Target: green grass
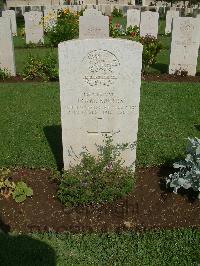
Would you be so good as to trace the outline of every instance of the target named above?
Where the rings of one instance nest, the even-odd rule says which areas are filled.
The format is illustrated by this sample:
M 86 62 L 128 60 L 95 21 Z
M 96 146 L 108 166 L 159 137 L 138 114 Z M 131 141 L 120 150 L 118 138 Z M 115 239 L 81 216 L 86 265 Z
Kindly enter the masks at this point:
M 143 234 L 131 233 L 113 234 L 115 233 L 105 234 L 55 234 L 37 234 L 25 236 L 21 235 L 16 236 L 14 235 L 8 236 L 0 235 L 0 241 L 1 245 L 0 254 L 0 264 L 6 266 L 28 266 L 51 266 L 56 265 L 60 266 L 71 265 L 78 265 L 82 266 L 91 265 L 114 265 L 157 266 L 180 265 L 195 266 L 200 264 L 200 252 L 199 248 L 200 238 L 200 231 L 196 230 L 183 230 L 171 231 L 149 232 Z
M 60 145 L 60 116 L 59 87 L 58 83 L 24 83 L 6 84 L 0 83 L 0 96 L 1 100 L 0 111 L 0 144 L 1 148 L 0 159 L 0 166 L 10 166 L 17 165 L 41 167 L 56 167 L 56 163 L 60 162 L 62 157 Z M 176 158 L 184 155 L 187 136 L 194 137 L 200 137 L 200 111 L 199 107 L 200 97 L 200 84 L 184 83 L 167 83 L 145 82 L 142 85 L 138 141 L 137 160 L 139 166 L 156 165 L 175 160 Z

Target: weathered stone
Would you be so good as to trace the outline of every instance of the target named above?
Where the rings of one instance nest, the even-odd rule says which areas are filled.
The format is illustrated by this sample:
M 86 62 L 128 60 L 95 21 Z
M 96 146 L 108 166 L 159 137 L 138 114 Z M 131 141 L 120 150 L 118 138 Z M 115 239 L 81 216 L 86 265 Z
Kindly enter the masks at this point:
M 32 43 L 36 44 L 45 42 L 44 41 L 43 23 L 42 19 L 43 17 L 42 12 L 35 11 L 31 11 L 29 12 L 24 12 L 25 24 L 26 44 Z
M 103 38 L 109 38 L 109 18 L 106 16 L 101 15 L 101 12 L 97 10 L 94 13 L 94 11 L 86 13 L 88 15 L 80 16 L 79 19 L 79 39 L 84 39 Z M 98 15 L 93 15 L 95 13 Z
M 137 26 L 139 27 L 140 23 L 140 10 L 134 9 L 129 9 L 127 12 L 127 27 L 132 26 L 132 27 Z
M 128 143 L 128 147 L 123 154 L 125 165 L 129 166 L 136 161 L 136 146 L 138 126 L 141 75 L 142 61 L 142 46 L 140 43 L 126 40 L 112 39 L 95 39 L 91 40 L 76 40 L 64 42 L 59 44 L 59 68 L 61 109 L 62 131 L 64 169 L 68 169 L 71 165 L 77 164 L 80 159 L 80 154 L 85 146 L 93 155 L 97 155 L 96 145 L 102 144 L 106 134 L 112 136 L 115 144 L 119 144 Z
M 1 16 L 0 21 L 0 69 L 4 69 L 9 72 L 11 76 L 15 76 L 16 75 L 15 64 L 14 52 L 12 35 L 10 19 L 8 18 L 2 18 Z
M 12 34 L 15 36 L 17 36 L 17 28 L 16 19 L 16 15 L 14 10 L 5 10 L 7 11 L 2 11 L 2 17 L 5 18 L 9 18 L 11 21 L 11 26 Z
M 196 72 L 197 61 L 198 55 L 200 35 L 199 24 L 199 19 L 195 18 L 183 17 L 173 19 L 173 27 L 171 47 L 169 74 L 187 74 L 191 76 L 195 76 Z
M 167 34 L 171 33 L 172 29 L 172 22 L 174 18 L 179 17 L 179 11 L 176 11 L 170 10 L 168 11 L 167 12 L 166 17 L 166 21 L 165 34 Z
M 146 12 L 141 12 L 140 33 L 140 36 L 145 37 L 147 35 L 149 35 L 153 37 L 157 38 L 158 32 L 158 26 L 159 14 L 158 12 L 144 11 Z

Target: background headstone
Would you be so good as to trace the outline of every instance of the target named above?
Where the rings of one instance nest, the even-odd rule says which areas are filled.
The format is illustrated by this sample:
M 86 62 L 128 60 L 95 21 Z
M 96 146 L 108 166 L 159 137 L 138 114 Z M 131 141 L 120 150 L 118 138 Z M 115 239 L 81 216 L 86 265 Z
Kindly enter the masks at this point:
M 145 12 L 141 12 L 140 32 L 140 36 L 143 37 L 145 37 L 147 35 L 153 36 L 153 37 L 157 38 L 158 32 L 158 26 L 159 14 L 158 12 L 146 11 Z
M 171 33 L 172 29 L 172 23 L 173 19 L 179 17 L 179 11 L 176 11 L 171 10 L 167 11 L 166 17 L 166 21 L 165 34 Z
M 84 39 L 103 38 L 109 38 L 109 17 L 103 15 L 102 16 L 100 11 L 94 10 L 96 11 L 91 11 L 97 13 L 97 15 L 92 15 L 92 13 L 85 13 L 88 15 L 80 16 L 79 19 L 79 39 Z
M 183 17 L 173 19 L 173 27 L 170 59 L 169 74 L 180 74 L 186 71 L 189 76 L 195 76 L 196 72 L 197 61 L 198 55 L 200 35 L 199 23 L 199 19 L 195 18 Z
M 127 12 L 127 27 L 132 26 L 132 27 L 137 26 L 139 27 L 140 23 L 140 10 L 134 9 L 129 9 Z
M 16 15 L 14 10 L 5 10 L 7 11 L 2 11 L 2 17 L 5 18 L 9 18 L 11 21 L 11 26 L 12 34 L 15 36 L 17 36 L 17 28 L 16 19 Z
M 60 88 L 62 132 L 64 168 L 68 169 L 70 165 L 76 165 L 79 161 L 79 156 L 85 146 L 92 154 L 97 155 L 96 145 L 102 145 L 105 134 L 112 135 L 115 144 L 129 143 L 128 149 L 123 154 L 126 166 L 130 166 L 136 159 L 136 149 L 135 144 L 137 140 L 141 78 L 142 58 L 142 46 L 140 43 L 126 40 L 112 39 L 91 39 L 89 40 L 75 40 L 68 42 L 59 43 L 59 66 Z
M 26 44 L 33 43 L 37 44 L 39 43 L 43 43 L 44 41 L 43 23 L 42 18 L 43 20 L 43 16 L 42 12 L 36 11 L 31 11 L 29 12 L 24 12 L 25 24 Z
M 16 75 L 15 62 L 14 54 L 13 41 L 11 29 L 11 25 L 10 20 L 9 18 L 2 18 L 1 16 L 0 21 L 0 67 L 1 69 L 5 69 L 9 72 L 11 76 L 15 76 Z

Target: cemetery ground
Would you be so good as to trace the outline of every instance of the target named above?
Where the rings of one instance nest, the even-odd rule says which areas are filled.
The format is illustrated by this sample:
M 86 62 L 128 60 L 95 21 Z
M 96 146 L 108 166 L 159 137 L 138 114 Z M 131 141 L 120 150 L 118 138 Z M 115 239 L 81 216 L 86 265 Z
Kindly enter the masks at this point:
M 200 253 L 198 248 L 200 237 L 198 228 L 200 211 L 199 202 L 193 198 L 194 195 L 181 193 L 176 195 L 166 190 L 162 182 L 167 175 L 172 172 L 172 163 L 183 157 L 187 136 L 200 136 L 199 115 L 200 85 L 196 83 L 178 83 L 142 82 L 137 159 L 136 184 L 133 191 L 126 197 L 111 204 L 71 208 L 64 208 L 56 198 L 56 184 L 48 177 L 52 176 L 51 168 L 62 168 L 61 132 L 60 125 L 59 83 L 19 83 L 1 83 L 1 146 L 0 165 L 11 168 L 13 179 L 21 179 L 27 182 L 32 188 L 34 192 L 33 197 L 20 204 L 15 203 L 12 199 L 1 200 L 3 229 L 17 232 L 8 236 L 1 235 L 0 243 L 5 243 L 0 257 L 10 265 L 19 265 L 19 261 L 23 261 L 25 265 L 83 265 L 93 263 L 105 265 L 112 264 L 123 265 L 134 261 L 136 265 L 176 265 L 182 263 L 186 265 L 194 265 L 199 262 Z M 18 255 L 14 258 L 8 255 L 8 249 Z M 49 254 L 44 259 L 43 252 Z M 30 249 L 34 250 L 34 256 Z M 64 231 L 72 232 L 66 234 Z M 54 259 L 57 264 L 53 264 Z
M 93 265 L 145 265 L 198 265 L 200 261 L 199 245 L 200 239 L 199 225 L 200 205 L 194 193 L 182 191 L 176 195 L 166 189 L 165 178 L 173 172 L 172 163 L 184 158 L 187 137 L 200 137 L 200 112 L 199 108 L 200 96 L 200 83 L 196 82 L 199 78 L 175 77 L 171 78 L 167 74 L 160 75 L 167 72 L 170 37 L 160 35 L 159 37 L 163 44 L 157 63 L 148 70 L 149 77 L 145 76 L 141 89 L 140 116 L 137 149 L 137 164 L 133 191 L 127 196 L 112 203 L 69 208 L 62 205 L 56 197 L 57 185 L 54 179 L 56 175 L 51 169 L 62 169 L 62 153 L 59 90 L 59 82 L 23 82 L 21 76 L 1 84 L 0 95 L 1 99 L 0 112 L 1 129 L 0 134 L 1 151 L 0 156 L 0 166 L 10 168 L 13 180 L 24 180 L 33 190 L 33 196 L 22 203 L 16 203 L 10 198 L 0 200 L 1 211 L 0 228 L 5 232 L 13 232 L 9 234 L 0 234 L 0 264 L 5 265 Z M 27 59 L 28 54 L 43 56 L 49 51 L 56 56 L 58 50 L 44 47 L 27 48 L 22 37 L 15 37 L 17 73 L 21 73 Z M 163 79 L 177 82 L 156 82 Z M 160 34 L 162 33 L 163 21 L 160 23 Z

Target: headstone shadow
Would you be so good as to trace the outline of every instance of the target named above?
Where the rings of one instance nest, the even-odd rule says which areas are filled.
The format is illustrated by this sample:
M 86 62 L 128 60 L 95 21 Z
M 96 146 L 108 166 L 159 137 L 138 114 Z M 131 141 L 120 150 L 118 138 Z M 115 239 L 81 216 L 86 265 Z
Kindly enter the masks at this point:
M 53 154 L 54 154 L 54 158 L 55 158 L 58 170 L 62 170 L 63 168 L 63 157 L 62 140 L 62 132 L 61 125 L 51 125 L 53 126 L 48 126 L 44 127 L 44 133 L 48 141 L 48 142 Z

